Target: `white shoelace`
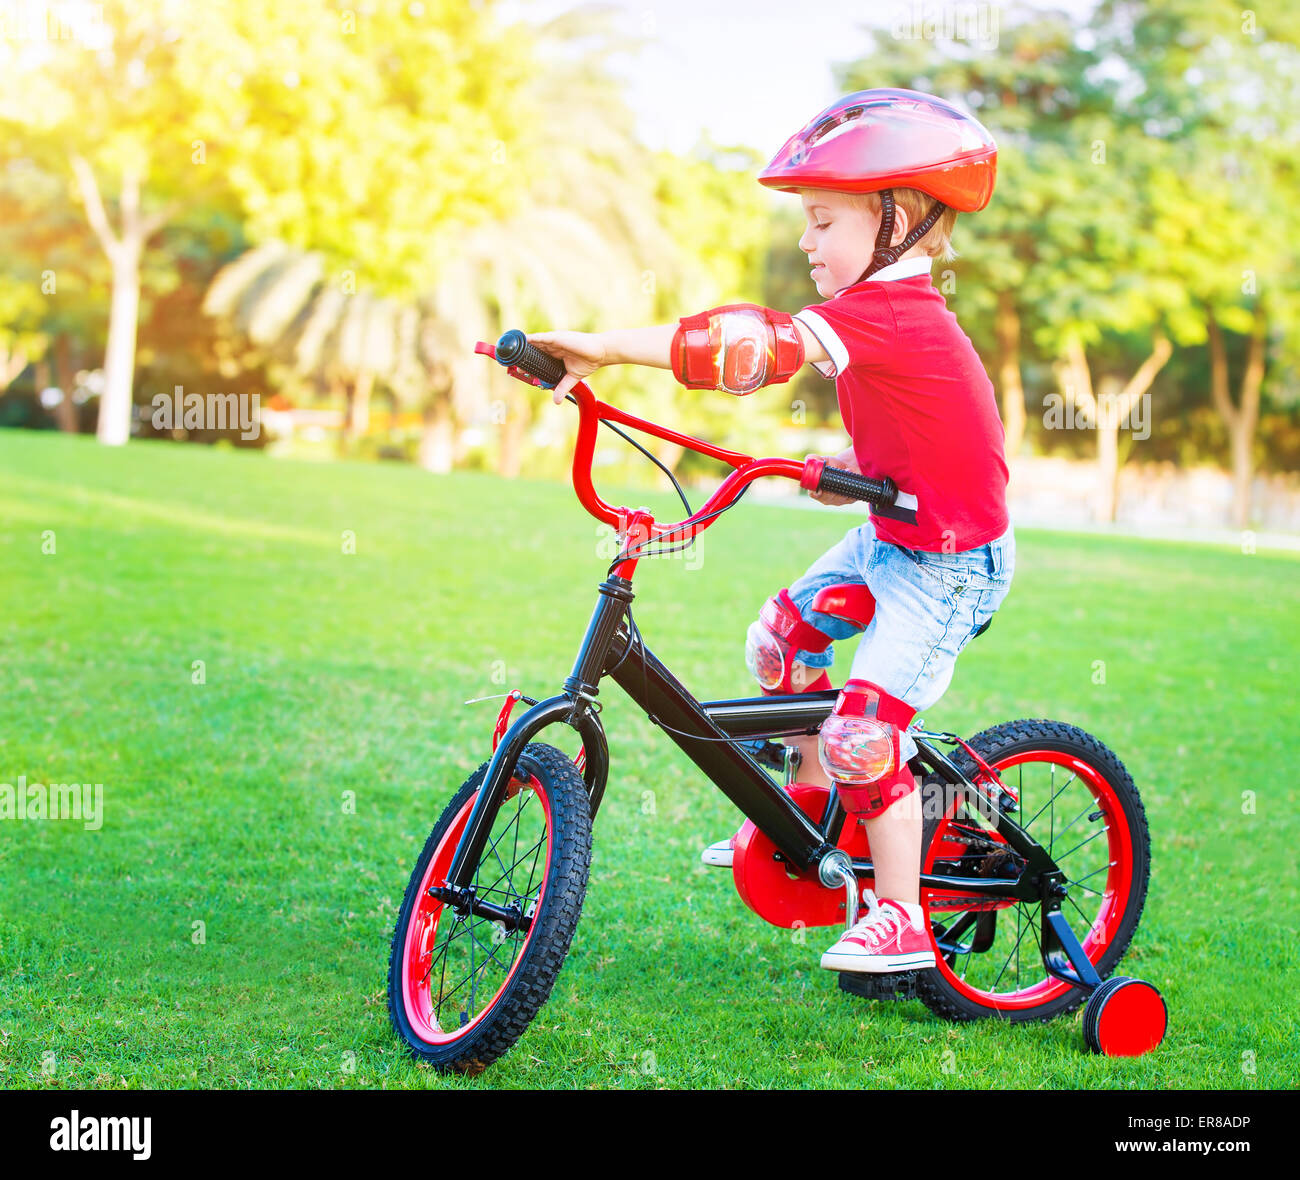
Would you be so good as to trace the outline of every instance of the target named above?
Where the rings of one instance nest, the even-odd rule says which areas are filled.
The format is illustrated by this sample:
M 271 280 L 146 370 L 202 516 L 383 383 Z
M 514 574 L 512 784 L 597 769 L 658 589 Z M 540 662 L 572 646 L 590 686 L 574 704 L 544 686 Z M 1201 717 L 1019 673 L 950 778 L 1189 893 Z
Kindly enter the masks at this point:
M 864 896 L 868 906 L 868 915 L 859 920 L 843 937 L 863 937 L 867 942 L 879 944 L 887 940 L 893 934 L 900 933 L 911 926 L 910 919 L 892 905 L 888 907 L 881 906 L 873 890 L 866 890 Z

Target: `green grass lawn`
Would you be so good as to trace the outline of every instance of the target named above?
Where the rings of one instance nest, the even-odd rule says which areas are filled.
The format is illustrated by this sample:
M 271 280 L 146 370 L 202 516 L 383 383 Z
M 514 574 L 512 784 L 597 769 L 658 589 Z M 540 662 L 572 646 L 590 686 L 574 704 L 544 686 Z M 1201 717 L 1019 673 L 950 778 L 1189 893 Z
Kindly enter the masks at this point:
M 1292 556 L 1021 530 L 1016 585 L 990 632 L 963 655 L 952 687 L 926 723 L 967 733 L 1013 717 L 1059 717 L 1093 732 L 1123 757 L 1145 801 L 1154 843 L 1151 896 L 1124 971 L 1158 984 L 1172 1012 L 1167 1042 L 1141 1060 L 1099 1059 L 1084 1052 L 1077 1013 L 1047 1025 L 946 1025 L 915 1001 L 888 1004 L 849 999 L 817 964 L 824 931 L 802 944 L 748 912 L 724 872 L 699 865 L 699 847 L 734 830 L 739 814 L 609 681 L 603 694 L 613 769 L 596 829 L 591 884 L 571 954 L 548 1005 L 510 1054 L 477 1079 L 446 1078 L 409 1060 L 387 1024 L 385 974 L 390 933 L 413 861 L 447 799 L 488 752 L 497 703 L 461 704 L 516 685 L 534 696 L 557 692 L 569 670 L 608 560 L 570 487 L 468 474 L 436 478 L 406 466 L 300 463 L 156 442 L 109 451 L 84 438 L 0 431 L 0 782 L 103 782 L 105 820 L 97 832 L 71 822 L 0 821 L 0 1085 L 7 1087 L 472 1087 L 572 1086 L 1265 1088 L 1293 1086 L 1300 1071 L 1297 1007 L 1297 650 L 1300 646 L 1300 563 Z M 834 510 L 800 511 L 745 502 L 705 534 L 693 559 L 642 563 L 636 615 L 650 645 L 701 699 L 755 692 L 742 661 L 745 628 L 766 597 L 796 576 L 858 519 Z M 606 498 L 672 511 L 671 497 L 605 489 Z

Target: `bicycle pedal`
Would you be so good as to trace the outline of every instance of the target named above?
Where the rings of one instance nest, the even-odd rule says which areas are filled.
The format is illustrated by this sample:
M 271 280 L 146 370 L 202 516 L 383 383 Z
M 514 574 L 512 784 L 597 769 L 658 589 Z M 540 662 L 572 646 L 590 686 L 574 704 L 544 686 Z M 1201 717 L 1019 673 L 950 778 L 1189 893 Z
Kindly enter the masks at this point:
M 914 970 L 901 972 L 880 974 L 857 972 L 839 972 L 839 986 L 841 990 L 866 999 L 885 1000 L 903 1000 L 917 998 L 916 983 L 918 972 Z

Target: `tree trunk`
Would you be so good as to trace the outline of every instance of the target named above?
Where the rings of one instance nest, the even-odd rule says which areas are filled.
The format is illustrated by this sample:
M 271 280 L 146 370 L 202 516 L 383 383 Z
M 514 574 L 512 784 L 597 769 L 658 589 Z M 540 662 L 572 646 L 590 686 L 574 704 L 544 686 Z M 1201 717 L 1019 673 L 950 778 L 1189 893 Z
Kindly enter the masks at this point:
M 681 444 L 665 441 L 654 452 L 661 463 L 671 472 L 675 474 L 677 468 L 686 452 L 686 448 Z M 667 486 L 671 491 L 671 482 L 667 480 Z
M 504 421 L 500 424 L 497 469 L 498 474 L 505 478 L 515 478 L 519 475 L 522 465 L 524 436 L 527 423 L 525 410 L 519 403 L 522 399 L 512 398 L 508 405 Z
M 1094 395 L 1089 367 L 1083 346 L 1077 338 L 1071 336 L 1065 346 L 1068 383 L 1065 396 L 1092 416 L 1097 436 L 1098 486 L 1095 513 L 1101 523 L 1113 523 L 1116 515 L 1118 478 L 1118 431 L 1120 424 L 1128 420 L 1135 404 L 1147 391 L 1156 376 L 1172 354 L 1172 344 L 1158 329 L 1154 334 L 1152 351 L 1124 388 L 1117 393 L 1110 389 L 1100 398 Z
M 1103 378 L 1097 400 L 1097 413 L 1095 424 L 1097 439 L 1098 484 L 1096 507 L 1097 520 L 1104 523 L 1113 523 L 1116 517 L 1118 498 L 1119 454 L 1119 423 L 1117 390 L 1118 384 L 1113 378 Z
M 6 390 L 12 382 L 18 378 L 26 368 L 28 364 L 27 351 L 20 346 L 11 351 L 7 345 L 0 344 L 0 392 Z
M 97 437 L 104 445 L 121 445 L 127 442 L 130 432 L 135 352 L 137 335 L 140 287 L 139 272 L 139 243 L 120 239 L 112 269 L 112 288 L 104 378 L 105 383 L 99 409 Z
M 55 411 L 56 422 L 61 432 L 77 433 L 79 427 L 79 416 L 76 404 L 73 400 L 75 381 L 75 372 L 72 362 L 69 337 L 65 334 L 60 334 L 55 339 L 51 351 L 54 383 L 64 394 Z
M 453 469 L 454 446 L 451 411 L 449 398 L 444 394 L 434 396 L 425 412 L 423 429 L 418 454 L 419 465 L 428 471 L 440 474 L 447 474 Z
M 1254 471 L 1253 446 L 1258 420 L 1261 387 L 1266 365 L 1267 320 L 1262 304 L 1257 304 L 1241 386 L 1240 405 L 1233 405 L 1230 394 L 1226 347 L 1213 310 L 1207 308 L 1207 327 L 1211 364 L 1211 389 L 1213 402 L 1229 433 L 1233 483 L 1232 524 L 1241 530 L 1249 525 Z
M 164 225 L 171 209 L 148 216 L 142 215 L 140 185 L 145 166 L 140 162 L 124 166 L 119 201 L 121 228 L 116 234 L 109 224 L 98 183 L 87 160 L 74 154 L 70 160 L 90 225 L 112 265 L 112 289 L 107 350 L 105 361 L 105 387 L 99 410 L 97 437 L 105 445 L 122 445 L 129 439 L 140 290 L 140 260 L 146 241 Z
M 1002 415 L 1006 438 L 1005 453 L 1008 459 L 1018 453 L 1026 431 L 1026 412 L 1020 364 L 1020 323 L 1012 292 L 999 292 L 995 325 L 998 353 L 997 370 L 1002 406 Z
M 370 400 L 374 382 L 374 373 L 363 371 L 350 388 L 344 430 L 345 439 L 350 443 L 368 433 L 370 420 Z

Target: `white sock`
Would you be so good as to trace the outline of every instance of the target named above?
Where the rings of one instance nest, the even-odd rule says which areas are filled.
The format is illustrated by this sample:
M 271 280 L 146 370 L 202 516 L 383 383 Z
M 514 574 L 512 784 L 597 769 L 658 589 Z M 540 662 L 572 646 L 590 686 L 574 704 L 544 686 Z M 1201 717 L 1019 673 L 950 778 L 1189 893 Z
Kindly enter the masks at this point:
M 919 904 L 899 901 L 891 899 L 891 904 L 905 913 L 914 929 L 924 930 L 924 914 Z

